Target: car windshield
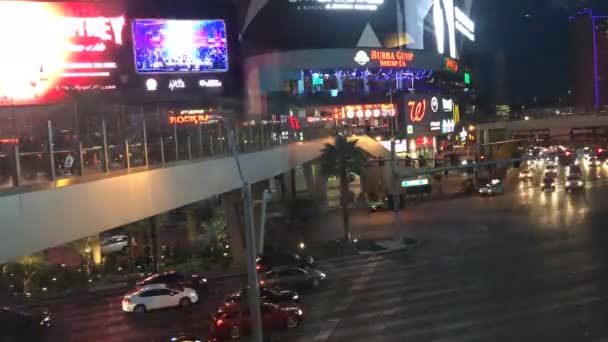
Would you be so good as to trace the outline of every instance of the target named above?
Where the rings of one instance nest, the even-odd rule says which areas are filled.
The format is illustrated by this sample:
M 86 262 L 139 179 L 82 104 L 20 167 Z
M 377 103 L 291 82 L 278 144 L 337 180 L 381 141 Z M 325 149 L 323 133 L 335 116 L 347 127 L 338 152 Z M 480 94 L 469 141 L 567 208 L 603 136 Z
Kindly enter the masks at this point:
M 580 180 L 580 177 L 574 176 L 568 176 L 567 179 L 569 181 L 575 181 Z

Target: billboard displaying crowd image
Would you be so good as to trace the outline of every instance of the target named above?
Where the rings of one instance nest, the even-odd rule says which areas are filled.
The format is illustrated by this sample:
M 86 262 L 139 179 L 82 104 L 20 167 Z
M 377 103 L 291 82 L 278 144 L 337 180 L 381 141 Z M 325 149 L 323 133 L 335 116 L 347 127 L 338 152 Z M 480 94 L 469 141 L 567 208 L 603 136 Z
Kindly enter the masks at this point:
M 124 12 L 114 5 L 70 2 L 60 3 L 21 1 L 0 1 L 0 46 L 4 47 L 0 56 L 0 106 L 5 106 L 38 104 L 57 101 L 67 97 L 74 91 L 94 89 L 108 90 L 116 88 L 119 71 L 122 67 L 119 58 L 119 51 L 125 44 L 125 37 L 128 37 Z
M 171 73 L 226 72 L 228 68 L 228 57 L 226 31 L 226 26 L 224 20 L 183 20 L 161 19 L 134 19 L 133 24 L 133 43 L 136 73 Z

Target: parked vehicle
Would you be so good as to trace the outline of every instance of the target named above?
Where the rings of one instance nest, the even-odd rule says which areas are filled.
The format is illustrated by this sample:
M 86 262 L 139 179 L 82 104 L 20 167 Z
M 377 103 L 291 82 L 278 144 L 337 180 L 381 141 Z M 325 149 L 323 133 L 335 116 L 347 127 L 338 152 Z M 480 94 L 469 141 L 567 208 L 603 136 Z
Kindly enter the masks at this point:
M 221 306 L 215 314 L 210 317 L 210 324 L 211 340 L 217 340 L 238 339 L 242 336 L 251 334 L 251 324 L 250 313 L 248 305 L 234 304 Z M 274 304 L 268 303 L 262 303 L 260 308 L 261 314 L 262 327 L 266 331 L 295 328 L 299 325 L 303 317 L 303 313 L 302 309 L 296 306 L 288 307 L 280 307 Z
M 478 191 L 481 196 L 493 196 L 497 194 L 501 194 L 504 193 L 504 187 L 501 181 L 497 179 L 495 179 L 478 190 Z
M 208 289 L 207 279 L 201 275 L 195 274 L 181 274 L 174 271 L 170 271 L 158 274 L 154 274 L 144 279 L 140 280 L 136 283 L 136 287 L 140 288 L 141 287 L 154 284 L 164 284 L 172 288 L 186 287 L 194 289 L 202 293 Z
M 173 307 L 188 307 L 192 304 L 198 302 L 198 296 L 196 290 L 189 288 L 169 288 L 163 284 L 154 284 L 145 286 L 135 291 L 124 296 L 122 303 L 122 308 L 124 312 L 144 313 L 151 310 Z
M 267 253 L 259 256 L 256 260 L 256 270 L 259 272 L 266 272 L 271 270 L 276 267 L 281 266 L 305 267 L 315 268 L 315 263 L 313 257 L 304 257 L 297 254 L 291 253 Z
M 269 288 L 264 286 L 260 286 L 259 290 L 262 301 L 271 303 L 279 305 L 286 305 L 299 303 L 300 299 L 298 294 L 296 291 L 288 290 L 278 290 Z M 244 288 L 225 297 L 225 302 L 228 304 L 241 303 L 247 297 L 247 293 L 248 287 Z
M 263 278 L 259 284 L 271 287 L 288 288 L 318 287 L 326 278 L 326 274 L 319 270 L 308 268 L 307 269 L 294 267 L 279 267 L 265 273 Z

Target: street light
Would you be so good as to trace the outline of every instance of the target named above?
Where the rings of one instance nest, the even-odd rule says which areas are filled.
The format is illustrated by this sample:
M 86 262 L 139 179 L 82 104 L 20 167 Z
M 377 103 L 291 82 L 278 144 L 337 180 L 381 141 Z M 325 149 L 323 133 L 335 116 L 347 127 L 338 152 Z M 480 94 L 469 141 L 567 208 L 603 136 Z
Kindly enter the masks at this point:
M 259 286 L 256 267 L 256 254 L 253 218 L 251 188 L 249 183 L 245 178 L 240 164 L 239 155 L 237 150 L 234 132 L 231 128 L 227 119 L 221 116 L 213 115 L 212 119 L 218 120 L 222 122 L 227 134 L 229 148 L 235 161 L 243 189 L 245 234 L 247 249 L 247 260 L 248 280 L 249 284 L 248 289 L 248 296 L 252 323 L 251 328 L 252 328 L 251 335 L 254 342 L 262 342 L 261 314 L 260 313 L 260 297 Z
M 530 120 L 530 117 L 529 116 L 525 116 L 524 119 L 526 121 Z

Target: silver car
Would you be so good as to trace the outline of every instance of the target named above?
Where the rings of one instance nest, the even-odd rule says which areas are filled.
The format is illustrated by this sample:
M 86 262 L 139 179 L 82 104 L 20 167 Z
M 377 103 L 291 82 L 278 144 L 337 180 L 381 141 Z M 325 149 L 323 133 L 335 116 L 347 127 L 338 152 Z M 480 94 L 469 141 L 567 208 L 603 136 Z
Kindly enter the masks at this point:
M 100 244 L 100 249 L 102 254 L 108 254 L 125 251 L 129 244 L 129 240 L 128 236 L 124 235 L 116 235 L 102 240 Z

